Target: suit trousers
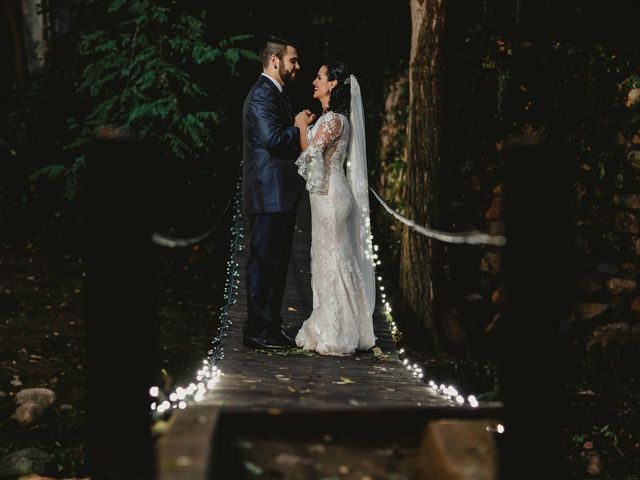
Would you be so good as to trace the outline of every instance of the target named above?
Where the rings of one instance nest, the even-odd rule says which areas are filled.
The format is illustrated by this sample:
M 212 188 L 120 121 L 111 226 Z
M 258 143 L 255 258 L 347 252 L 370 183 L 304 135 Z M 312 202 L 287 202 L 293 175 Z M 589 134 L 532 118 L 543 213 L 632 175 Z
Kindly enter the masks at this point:
M 277 333 L 282 327 L 283 321 L 281 311 L 294 232 L 298 199 L 291 210 L 284 212 L 254 214 L 250 215 L 251 233 L 250 250 L 246 268 L 247 310 L 248 316 L 243 329 L 245 336 L 253 336 L 265 333 Z

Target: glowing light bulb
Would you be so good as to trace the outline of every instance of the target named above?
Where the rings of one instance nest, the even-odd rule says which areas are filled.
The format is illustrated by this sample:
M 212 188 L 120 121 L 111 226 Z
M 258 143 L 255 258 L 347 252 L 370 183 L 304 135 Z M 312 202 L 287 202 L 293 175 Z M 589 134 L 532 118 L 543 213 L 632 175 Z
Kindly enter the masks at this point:
M 502 424 L 498 424 L 496 427 L 497 432 L 500 434 L 504 433 L 505 429 L 505 428 Z
M 159 395 L 159 388 L 156 386 L 154 386 L 149 389 L 149 394 L 150 396 L 155 398 L 156 397 Z

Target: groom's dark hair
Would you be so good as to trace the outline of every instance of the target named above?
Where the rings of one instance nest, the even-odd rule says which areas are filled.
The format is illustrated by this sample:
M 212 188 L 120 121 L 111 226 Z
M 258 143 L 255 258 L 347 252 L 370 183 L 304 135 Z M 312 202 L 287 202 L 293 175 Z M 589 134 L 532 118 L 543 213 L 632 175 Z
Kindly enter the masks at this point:
M 281 60 L 282 60 L 287 50 L 287 46 L 291 46 L 299 50 L 298 43 L 295 39 L 281 35 L 267 35 L 260 50 L 260 57 L 264 68 L 268 66 L 271 55 L 276 55 Z

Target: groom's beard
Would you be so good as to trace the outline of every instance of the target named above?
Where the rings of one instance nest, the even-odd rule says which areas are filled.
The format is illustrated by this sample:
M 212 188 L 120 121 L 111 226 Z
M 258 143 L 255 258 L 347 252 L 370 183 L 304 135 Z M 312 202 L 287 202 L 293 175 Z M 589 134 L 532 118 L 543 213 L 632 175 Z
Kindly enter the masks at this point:
M 286 69 L 284 62 L 281 61 L 283 60 L 279 60 L 279 69 L 278 69 L 280 77 L 282 81 L 286 86 L 294 81 L 295 81 L 295 77 L 292 71 Z

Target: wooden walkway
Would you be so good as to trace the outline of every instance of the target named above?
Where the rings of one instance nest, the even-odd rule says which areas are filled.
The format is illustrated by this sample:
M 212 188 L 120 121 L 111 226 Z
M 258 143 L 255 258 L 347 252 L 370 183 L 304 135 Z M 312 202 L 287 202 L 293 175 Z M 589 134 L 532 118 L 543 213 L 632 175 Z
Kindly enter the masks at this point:
M 226 478 L 217 473 L 221 468 L 210 463 L 224 462 L 224 432 L 257 429 L 280 430 L 322 427 L 341 428 L 345 430 L 367 428 L 423 428 L 426 421 L 436 418 L 485 417 L 492 414 L 484 408 L 461 407 L 445 397 L 436 394 L 421 380 L 414 377 L 400 361 L 383 312 L 378 308 L 374 320 L 377 343 L 384 355 L 375 356 L 371 351 L 361 352 L 349 357 L 333 357 L 311 354 L 255 351 L 242 345 L 242 326 L 246 316 L 246 299 L 244 277 L 248 249 L 246 244 L 242 251 L 235 253 L 241 277 L 237 303 L 228 311 L 232 322 L 224 342 L 225 357 L 217 364 L 223 373 L 218 384 L 202 401 L 172 415 L 169 433 L 162 438 L 158 447 L 160 479 Z M 310 211 L 307 196 L 299 207 L 296 230 L 282 313 L 289 328 L 299 327 L 311 311 L 312 301 L 310 282 Z

